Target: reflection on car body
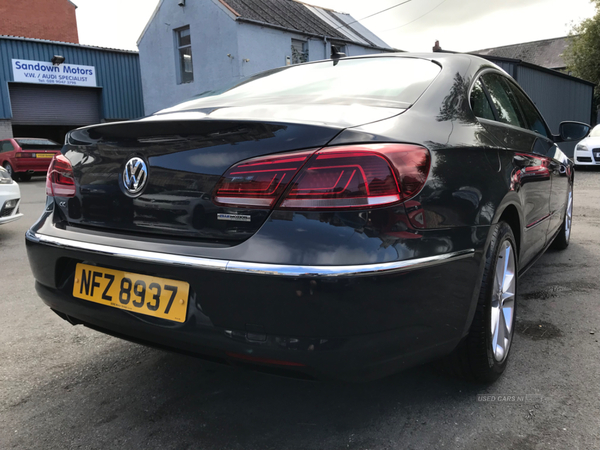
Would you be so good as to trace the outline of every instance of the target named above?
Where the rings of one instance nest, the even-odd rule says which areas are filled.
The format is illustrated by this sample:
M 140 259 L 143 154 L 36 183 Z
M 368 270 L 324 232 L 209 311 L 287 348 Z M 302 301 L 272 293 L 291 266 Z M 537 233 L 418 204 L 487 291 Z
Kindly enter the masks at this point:
M 59 153 L 61 146 L 57 143 L 48 139 L 36 138 L 12 138 L 0 140 L 0 166 L 7 170 L 12 177 L 16 180 L 29 181 L 34 174 L 45 174 L 54 155 Z

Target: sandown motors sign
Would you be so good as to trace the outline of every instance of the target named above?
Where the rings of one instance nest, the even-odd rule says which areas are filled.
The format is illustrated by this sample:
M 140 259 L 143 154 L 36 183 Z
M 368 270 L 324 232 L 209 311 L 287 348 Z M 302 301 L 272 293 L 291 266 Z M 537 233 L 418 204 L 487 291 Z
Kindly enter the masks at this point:
M 49 62 L 12 59 L 13 77 L 15 82 L 20 82 L 41 84 L 54 85 L 88 86 L 93 87 L 97 87 L 96 76 L 96 70 L 94 66 L 87 66 L 67 64 L 55 65 Z

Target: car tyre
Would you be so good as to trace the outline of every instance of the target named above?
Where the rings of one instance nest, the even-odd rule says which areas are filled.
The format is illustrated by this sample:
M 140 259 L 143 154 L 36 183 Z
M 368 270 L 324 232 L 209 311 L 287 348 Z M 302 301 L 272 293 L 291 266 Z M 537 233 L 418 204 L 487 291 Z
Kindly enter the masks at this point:
M 17 175 L 14 170 L 12 166 L 9 162 L 5 162 L 3 165 L 3 166 L 11 176 L 13 180 L 17 180 Z
M 515 326 L 518 271 L 517 247 L 512 228 L 505 222 L 500 222 L 494 229 L 489 247 L 486 253 L 485 267 L 476 310 L 468 335 L 459 345 L 442 363 L 442 368 L 466 380 L 478 383 L 492 383 L 505 371 L 514 334 Z
M 558 234 L 554 240 L 551 247 L 557 250 L 562 250 L 566 249 L 569 245 L 572 226 L 573 212 L 573 191 L 572 186 L 570 186 L 568 195 L 567 206 L 565 212 L 565 216 L 560 230 Z

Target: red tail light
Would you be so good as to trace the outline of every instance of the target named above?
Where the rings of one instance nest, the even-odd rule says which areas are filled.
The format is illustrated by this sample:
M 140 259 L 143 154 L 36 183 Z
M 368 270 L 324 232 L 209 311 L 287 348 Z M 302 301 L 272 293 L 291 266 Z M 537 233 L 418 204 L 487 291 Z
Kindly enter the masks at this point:
M 430 159 L 428 150 L 419 146 L 399 144 L 369 144 L 325 149 L 316 153 L 303 168 L 288 191 L 280 207 L 286 209 L 369 208 L 408 200 L 419 192 L 426 180 L 429 171 Z
M 267 358 L 258 357 L 249 355 L 241 354 L 230 352 L 226 352 L 227 356 L 238 359 L 247 361 L 256 362 L 267 364 L 285 366 L 304 367 L 305 364 L 288 361 L 278 360 Z
M 229 169 L 220 180 L 216 188 L 215 199 L 216 203 L 223 205 L 229 205 L 239 207 L 258 207 L 269 209 L 273 206 L 298 171 L 315 151 L 291 153 L 283 155 L 256 158 L 237 164 Z
M 430 167 L 430 155 L 427 149 L 419 146 L 402 144 L 366 144 L 322 149 L 316 153 L 306 152 L 273 157 L 259 158 L 241 163 L 229 169 L 218 184 L 215 199 L 217 203 L 241 207 L 272 207 L 283 193 L 280 209 L 307 209 L 370 208 L 405 201 L 415 196 L 424 186 Z
M 46 193 L 48 196 L 69 197 L 75 196 L 75 189 L 73 169 L 69 160 L 61 154 L 59 154 L 54 156 L 51 162 L 47 173 L 46 186 Z

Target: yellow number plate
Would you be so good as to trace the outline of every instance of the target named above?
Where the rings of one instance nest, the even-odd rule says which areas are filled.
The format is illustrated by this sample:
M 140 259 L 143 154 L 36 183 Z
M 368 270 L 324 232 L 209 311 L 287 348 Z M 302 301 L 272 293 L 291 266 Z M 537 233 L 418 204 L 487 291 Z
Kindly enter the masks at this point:
M 54 157 L 54 154 L 52 153 L 37 153 L 36 156 L 36 158 L 50 158 Z
M 189 284 L 184 282 L 119 271 L 77 263 L 73 291 L 73 296 L 82 299 L 125 310 L 178 322 L 185 322 L 189 293 Z

